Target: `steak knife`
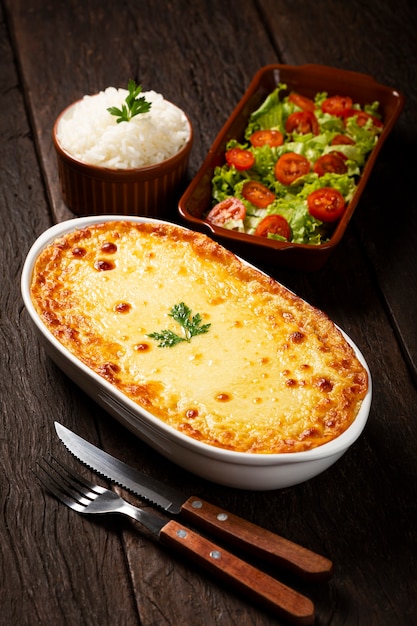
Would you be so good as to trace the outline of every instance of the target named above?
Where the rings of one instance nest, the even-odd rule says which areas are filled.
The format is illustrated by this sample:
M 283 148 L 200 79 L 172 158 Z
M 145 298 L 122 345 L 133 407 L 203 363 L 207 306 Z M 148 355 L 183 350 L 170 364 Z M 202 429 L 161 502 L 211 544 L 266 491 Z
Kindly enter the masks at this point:
M 172 515 L 179 515 L 196 526 L 218 537 L 256 557 L 280 566 L 307 580 L 328 580 L 333 574 L 333 564 L 329 559 L 287 539 L 235 515 L 200 498 L 193 496 L 188 497 L 152 477 L 145 475 L 90 443 L 59 423 L 55 422 L 56 433 L 68 450 L 79 460 L 92 469 L 106 478 L 163 509 Z

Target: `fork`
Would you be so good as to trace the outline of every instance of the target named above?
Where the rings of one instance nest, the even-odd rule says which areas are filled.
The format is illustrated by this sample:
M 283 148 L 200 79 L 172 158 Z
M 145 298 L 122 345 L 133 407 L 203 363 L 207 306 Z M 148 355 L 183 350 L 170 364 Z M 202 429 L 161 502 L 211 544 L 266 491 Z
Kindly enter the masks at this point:
M 294 624 L 309 625 L 314 623 L 314 606 L 310 599 L 290 588 L 264 572 L 258 569 L 174 520 L 167 521 L 158 515 L 139 508 L 126 501 L 115 492 L 90 482 L 76 473 L 68 466 L 52 457 L 55 463 L 46 460 L 38 465 L 42 472 L 35 472 L 39 480 L 47 490 L 59 500 L 70 508 L 81 514 L 96 514 L 119 513 L 131 517 L 147 528 L 163 544 L 175 550 L 203 567 L 220 580 L 228 583 L 241 592 L 277 615 L 286 619 Z
M 67 465 L 54 459 L 55 465 L 44 459 L 44 464 L 37 463 L 44 473 L 37 476 L 46 489 L 67 506 L 79 513 L 88 514 L 96 514 L 119 513 L 129 516 L 147 527 L 151 526 L 150 531 L 159 532 L 161 520 L 157 516 L 132 505 L 112 490 L 90 482 L 76 473 Z

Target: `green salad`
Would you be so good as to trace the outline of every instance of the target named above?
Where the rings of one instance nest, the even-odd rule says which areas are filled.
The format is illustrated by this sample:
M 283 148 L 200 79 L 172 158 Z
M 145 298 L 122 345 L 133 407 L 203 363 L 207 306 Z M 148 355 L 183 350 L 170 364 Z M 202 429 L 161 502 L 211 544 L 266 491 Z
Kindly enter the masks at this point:
M 375 102 L 362 107 L 347 96 L 328 96 L 326 92 L 316 94 L 313 100 L 295 92 L 288 93 L 286 85 L 280 84 L 249 118 L 242 143 L 234 139 L 228 142 L 225 153 L 226 164 L 215 168 L 212 180 L 213 206 L 206 216 L 207 221 L 222 227 L 249 234 L 302 244 L 320 245 L 328 240 L 335 224 L 340 219 L 353 196 L 366 160 L 376 143 L 383 127 L 378 111 L 379 103 Z

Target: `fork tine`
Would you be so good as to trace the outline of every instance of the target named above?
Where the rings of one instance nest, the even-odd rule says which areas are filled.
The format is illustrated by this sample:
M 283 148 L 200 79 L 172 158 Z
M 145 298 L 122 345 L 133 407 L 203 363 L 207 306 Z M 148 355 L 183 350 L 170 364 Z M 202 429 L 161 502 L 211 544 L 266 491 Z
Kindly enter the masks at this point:
M 88 497 L 94 497 L 102 492 L 102 488 L 99 486 L 90 482 L 86 479 L 77 473 L 65 463 L 57 460 L 54 456 L 51 456 L 57 466 L 52 466 L 52 464 L 46 461 L 63 480 L 73 488 Z
M 83 496 L 90 497 L 91 491 L 87 489 L 72 479 L 71 476 L 66 474 L 64 469 L 61 469 L 58 463 L 58 467 L 56 467 L 49 462 L 48 460 L 44 459 L 44 463 L 46 463 L 49 467 L 49 475 L 55 483 L 57 483 L 62 490 L 64 490 L 76 500 L 80 500 Z M 59 482 L 56 477 L 60 478 Z M 86 499 L 85 503 L 89 502 Z
M 79 512 L 82 511 L 85 505 L 80 503 L 68 494 L 57 481 L 44 466 L 37 462 L 38 467 L 42 470 L 42 474 L 34 472 L 36 476 L 43 486 L 53 495 L 59 500 L 70 508 L 74 509 Z

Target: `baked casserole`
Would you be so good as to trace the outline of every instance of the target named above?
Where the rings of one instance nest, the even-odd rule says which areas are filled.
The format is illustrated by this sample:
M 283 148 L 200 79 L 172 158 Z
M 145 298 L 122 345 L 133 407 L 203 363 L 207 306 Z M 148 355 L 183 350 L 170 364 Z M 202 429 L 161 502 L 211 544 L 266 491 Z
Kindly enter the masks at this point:
M 180 432 L 209 445 L 237 452 L 269 454 L 310 450 L 336 438 L 353 423 L 368 389 L 367 372 L 340 331 L 327 316 L 257 269 L 247 264 L 205 235 L 163 222 L 138 223 L 121 220 L 92 224 L 65 234 L 43 249 L 35 263 L 31 285 L 31 299 L 43 323 L 56 339 L 77 358 L 143 408 Z

